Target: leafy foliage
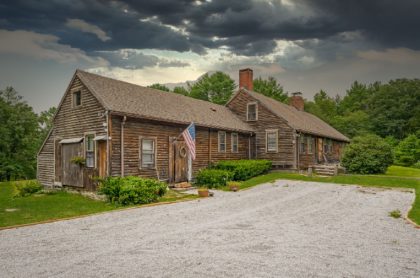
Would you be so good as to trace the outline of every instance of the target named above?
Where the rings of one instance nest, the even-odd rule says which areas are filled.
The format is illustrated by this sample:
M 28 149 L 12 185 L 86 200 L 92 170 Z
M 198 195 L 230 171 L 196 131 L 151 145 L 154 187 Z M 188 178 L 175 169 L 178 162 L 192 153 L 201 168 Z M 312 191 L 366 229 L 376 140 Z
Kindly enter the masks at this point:
M 14 196 L 17 197 L 22 197 L 29 196 L 42 190 L 44 188 L 43 187 L 38 181 L 34 180 L 27 180 L 25 181 L 15 182 L 14 185 L 15 192 Z
M 36 153 L 41 140 L 39 133 L 38 117 L 32 109 L 12 87 L 8 87 L 0 92 L 0 132 L 1 136 L 0 143 L 0 180 L 20 179 L 33 178 L 36 171 Z
M 341 164 L 351 173 L 370 174 L 385 173 L 387 169 L 393 162 L 391 146 L 383 139 L 376 135 L 364 135 L 366 136 L 355 137 L 351 143 L 345 148 Z
M 413 134 L 407 137 L 398 144 L 395 149 L 395 164 L 403 166 L 411 166 L 419 162 L 420 162 L 420 138 Z
M 227 160 L 225 161 L 220 161 L 214 166 L 216 169 L 220 169 L 229 171 L 233 173 L 233 180 L 237 181 L 241 181 L 249 179 L 255 176 L 263 174 L 269 171 L 272 165 L 271 161 L 265 160 Z
M 173 91 L 175 93 L 180 94 L 186 96 L 188 96 L 190 94 L 188 90 L 183 87 L 179 86 L 176 86 Z
M 147 86 L 147 87 L 163 91 L 168 92 L 170 92 L 170 89 L 164 85 L 159 83 L 155 83 L 149 86 Z
M 113 203 L 119 203 L 123 205 L 136 204 L 145 204 L 158 201 L 158 198 L 162 196 L 166 193 L 167 188 L 166 184 L 157 180 L 143 178 L 132 176 L 126 177 L 107 177 L 100 182 L 99 192 L 107 196 L 108 200 Z
M 236 86 L 233 80 L 226 74 L 222 72 L 218 71 L 210 75 L 205 73 L 197 82 L 192 85 L 189 85 L 190 94 L 189 95 L 194 98 L 212 102 L 218 104 L 225 104 L 229 100 L 233 93 Z
M 288 95 L 287 93 L 283 91 L 283 87 L 279 84 L 278 84 L 276 79 L 273 77 L 268 77 L 268 79 L 263 79 L 260 77 L 254 80 L 253 81 L 254 91 L 277 100 L 281 102 L 286 102 L 288 99 Z
M 210 188 L 218 188 L 226 185 L 226 183 L 232 179 L 233 175 L 234 174 L 229 171 L 217 169 L 202 169 L 197 173 L 195 183 L 196 185 L 203 186 Z

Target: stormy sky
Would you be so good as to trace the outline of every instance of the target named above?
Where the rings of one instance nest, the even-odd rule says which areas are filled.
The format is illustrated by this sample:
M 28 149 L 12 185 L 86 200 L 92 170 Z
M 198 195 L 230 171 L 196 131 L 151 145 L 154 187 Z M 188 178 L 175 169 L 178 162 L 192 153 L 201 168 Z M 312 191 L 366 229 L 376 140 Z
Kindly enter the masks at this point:
M 79 68 L 142 85 L 157 83 L 177 83 L 196 79 L 205 72 L 220 70 L 230 74 L 236 81 L 239 68 L 252 67 L 255 76 L 274 76 L 288 92 L 301 91 L 307 99 L 322 88 L 331 95 L 344 94 L 354 80 L 363 82 L 386 81 L 400 77 L 415 78 L 420 77 L 420 0 L 355 0 L 351 1 L 333 0 L 203 0 L 199 1 L 179 0 L 163 0 L 143 1 L 127 0 L 115 1 L 93 0 L 15 0 L 0 2 L 0 88 L 11 85 L 39 112 L 58 103 L 75 69 Z

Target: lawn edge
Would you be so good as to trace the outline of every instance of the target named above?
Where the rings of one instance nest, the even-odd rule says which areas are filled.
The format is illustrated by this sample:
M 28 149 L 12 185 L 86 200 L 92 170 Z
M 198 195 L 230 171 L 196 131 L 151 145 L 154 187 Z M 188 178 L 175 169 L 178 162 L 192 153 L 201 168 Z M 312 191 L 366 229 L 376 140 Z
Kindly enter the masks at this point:
M 192 201 L 199 199 L 201 198 L 199 197 L 197 198 L 185 198 L 180 200 L 172 201 L 160 202 L 148 204 L 139 205 L 127 207 L 123 207 L 110 210 L 92 213 L 85 214 L 76 216 L 60 218 L 55 218 L 36 222 L 21 224 L 20 224 L 9 226 L 0 227 L 0 231 L 14 229 L 21 228 L 25 227 L 51 223 L 62 221 L 66 221 L 71 220 L 82 218 L 109 213 L 141 208 L 152 207 L 161 205 L 165 205 L 185 202 Z

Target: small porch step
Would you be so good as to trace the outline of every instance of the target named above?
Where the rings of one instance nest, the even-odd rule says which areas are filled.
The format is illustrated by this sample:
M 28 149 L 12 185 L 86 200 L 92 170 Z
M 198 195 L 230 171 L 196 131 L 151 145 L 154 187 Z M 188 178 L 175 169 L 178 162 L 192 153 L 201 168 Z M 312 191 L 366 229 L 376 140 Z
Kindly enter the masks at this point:
M 338 165 L 330 165 L 319 164 L 311 166 L 314 172 L 319 175 L 329 176 L 333 176 L 337 175 L 338 171 Z

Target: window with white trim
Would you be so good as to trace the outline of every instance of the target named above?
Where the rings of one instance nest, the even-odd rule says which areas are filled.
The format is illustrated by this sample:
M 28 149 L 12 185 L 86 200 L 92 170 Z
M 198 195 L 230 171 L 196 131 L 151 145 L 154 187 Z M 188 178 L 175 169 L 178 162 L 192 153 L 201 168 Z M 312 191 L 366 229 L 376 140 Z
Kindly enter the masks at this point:
M 141 145 L 140 156 L 141 164 L 141 168 L 155 168 L 155 153 L 156 143 L 154 139 L 148 138 L 142 138 L 140 139 Z
M 258 118 L 258 112 L 257 103 L 253 102 L 255 103 L 248 103 L 247 106 L 247 121 L 256 121 Z
M 232 153 L 237 153 L 238 151 L 238 134 L 236 133 L 232 133 L 231 136 L 231 149 Z
M 75 107 L 80 106 L 82 102 L 81 99 L 81 91 L 80 91 L 73 92 L 73 96 L 72 94 L 73 100 L 73 107 Z
M 93 134 L 89 134 L 85 136 L 85 166 L 91 168 L 95 167 L 95 141 L 93 140 L 95 135 Z
M 226 152 L 226 132 L 224 131 L 219 131 L 218 134 L 218 151 L 221 152 Z
M 269 152 L 277 152 L 278 150 L 278 130 L 266 130 L 266 151 Z
M 330 139 L 324 139 L 324 153 L 331 153 L 332 151 L 332 140 Z

